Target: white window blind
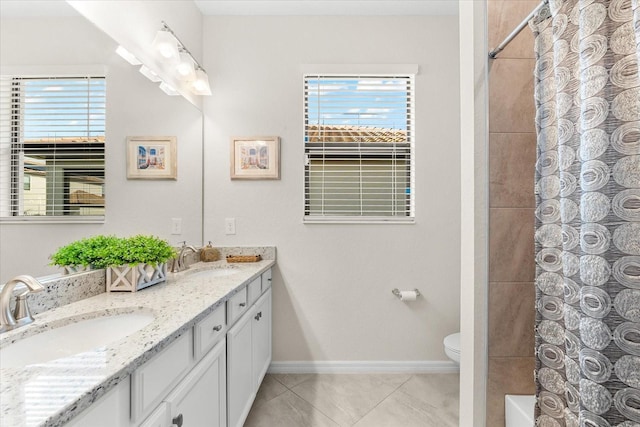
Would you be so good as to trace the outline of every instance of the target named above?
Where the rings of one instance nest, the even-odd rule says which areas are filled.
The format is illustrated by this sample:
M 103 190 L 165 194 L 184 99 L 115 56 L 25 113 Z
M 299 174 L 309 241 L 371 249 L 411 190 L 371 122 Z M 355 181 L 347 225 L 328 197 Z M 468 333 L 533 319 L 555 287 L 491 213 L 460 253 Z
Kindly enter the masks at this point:
M 305 206 L 305 222 L 345 222 L 412 221 L 414 217 L 414 182 L 413 75 L 346 76 L 342 75 L 304 75 Z
M 0 76 L 0 217 L 5 219 L 88 218 L 100 219 L 104 217 L 105 137 L 106 90 L 104 77 L 42 77 Z

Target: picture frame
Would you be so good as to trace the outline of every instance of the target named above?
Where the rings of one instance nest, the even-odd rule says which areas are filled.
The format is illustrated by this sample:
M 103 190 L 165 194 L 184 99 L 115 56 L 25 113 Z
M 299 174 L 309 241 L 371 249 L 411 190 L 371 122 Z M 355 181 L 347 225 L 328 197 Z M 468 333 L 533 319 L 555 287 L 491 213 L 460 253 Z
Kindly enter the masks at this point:
M 177 149 L 176 145 L 177 139 L 175 136 L 129 136 L 127 139 L 127 179 L 152 179 L 156 180 L 165 179 L 177 180 Z
M 234 137 L 231 141 L 230 152 L 231 156 L 230 161 L 230 173 L 231 179 L 244 179 L 248 180 L 269 179 L 275 180 L 280 179 L 280 138 L 276 136 L 269 136 L 267 137 Z

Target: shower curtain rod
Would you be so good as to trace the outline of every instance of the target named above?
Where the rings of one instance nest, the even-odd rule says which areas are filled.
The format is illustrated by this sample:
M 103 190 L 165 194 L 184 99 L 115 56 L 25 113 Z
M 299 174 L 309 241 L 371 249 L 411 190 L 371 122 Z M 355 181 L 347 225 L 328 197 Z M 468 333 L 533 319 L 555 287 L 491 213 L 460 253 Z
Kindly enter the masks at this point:
M 495 59 L 498 53 L 499 53 L 517 36 L 528 23 L 544 6 L 548 4 L 549 0 L 543 0 L 509 35 L 505 39 L 505 40 L 489 53 L 489 58 Z

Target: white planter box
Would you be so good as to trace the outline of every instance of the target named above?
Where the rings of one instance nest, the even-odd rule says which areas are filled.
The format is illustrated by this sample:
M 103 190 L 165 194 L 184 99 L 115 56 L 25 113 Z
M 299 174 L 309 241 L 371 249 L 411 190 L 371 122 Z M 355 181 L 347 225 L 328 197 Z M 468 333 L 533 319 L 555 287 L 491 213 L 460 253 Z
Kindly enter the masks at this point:
M 106 270 L 106 292 L 135 292 L 155 284 L 160 283 L 165 281 L 167 277 L 167 263 L 161 263 L 154 267 L 147 264 L 139 264 L 135 266 L 128 266 L 108 267 Z
M 63 266 L 63 274 L 65 275 L 69 275 L 84 272 L 90 271 L 92 268 L 89 266 L 85 266 L 80 265 L 76 266 Z

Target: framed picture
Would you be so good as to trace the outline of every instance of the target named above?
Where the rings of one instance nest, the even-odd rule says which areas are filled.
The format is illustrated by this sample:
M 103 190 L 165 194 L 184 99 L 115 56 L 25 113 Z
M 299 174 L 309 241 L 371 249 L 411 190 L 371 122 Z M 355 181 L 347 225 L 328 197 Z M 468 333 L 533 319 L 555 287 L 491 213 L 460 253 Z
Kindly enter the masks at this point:
M 127 179 L 177 179 L 177 161 L 176 136 L 132 136 L 127 138 Z
M 231 142 L 231 147 L 230 151 L 231 155 L 231 179 L 280 179 L 279 149 L 280 141 L 280 137 L 234 137 Z

